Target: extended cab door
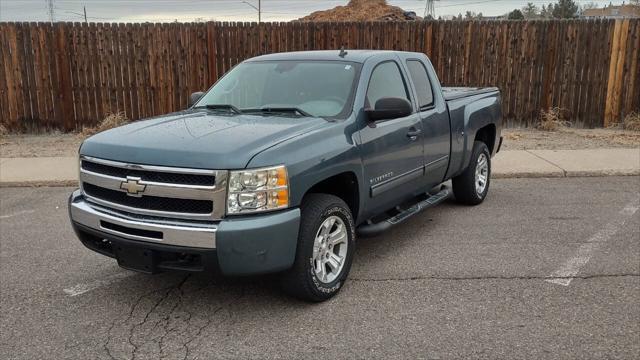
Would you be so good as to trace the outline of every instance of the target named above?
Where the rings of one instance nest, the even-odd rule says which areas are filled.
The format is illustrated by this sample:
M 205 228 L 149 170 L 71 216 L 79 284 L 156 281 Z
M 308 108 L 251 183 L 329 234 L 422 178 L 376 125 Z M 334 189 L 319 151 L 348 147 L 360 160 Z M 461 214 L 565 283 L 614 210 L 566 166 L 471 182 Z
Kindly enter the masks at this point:
M 426 58 L 420 60 L 412 55 L 402 56 L 412 83 L 419 114 L 422 123 L 424 147 L 425 185 L 430 188 L 442 182 L 446 174 L 449 162 L 450 146 L 450 128 L 449 115 L 440 90 L 439 82 L 431 65 Z
M 367 120 L 360 132 L 364 179 L 369 190 L 367 202 L 367 215 L 385 210 L 398 204 L 403 198 L 415 193 L 424 180 L 423 161 L 423 134 L 420 116 L 415 112 L 408 116 L 394 119 L 375 121 Z M 374 107 L 378 99 L 385 97 L 397 97 L 406 99 L 411 102 L 410 89 L 405 73 L 401 69 L 398 58 L 394 56 L 392 59 L 379 61 L 371 71 L 364 101 L 364 109 Z

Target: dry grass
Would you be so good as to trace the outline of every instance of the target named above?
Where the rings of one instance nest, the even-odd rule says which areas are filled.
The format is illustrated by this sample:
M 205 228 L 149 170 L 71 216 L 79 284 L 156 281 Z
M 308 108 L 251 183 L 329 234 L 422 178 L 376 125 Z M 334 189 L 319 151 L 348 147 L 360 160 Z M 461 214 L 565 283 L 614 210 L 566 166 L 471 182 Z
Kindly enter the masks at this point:
M 90 136 L 106 130 L 108 130 L 129 123 L 130 121 L 123 112 L 118 112 L 116 113 L 110 114 L 101 121 L 97 126 L 93 127 L 84 127 L 80 133 L 81 136 Z
M 2 124 L 0 124 L 0 136 L 5 136 L 9 134 L 8 129 Z
M 564 128 L 570 127 L 570 122 L 566 121 L 563 116 L 563 109 L 556 107 L 545 110 L 540 110 L 539 121 L 535 128 L 544 131 L 556 131 L 560 130 Z
M 625 118 L 623 123 L 623 127 L 625 130 L 640 131 L 640 113 L 636 112 L 630 112 Z
M 557 131 L 542 131 L 535 129 L 517 128 L 507 129 L 503 129 L 502 135 L 505 139 L 502 148 L 506 150 L 528 150 L 533 149 L 556 150 L 583 149 L 614 148 L 636 148 L 640 147 L 640 132 L 636 131 L 623 130 L 620 127 L 615 129 L 589 129 L 567 128 Z

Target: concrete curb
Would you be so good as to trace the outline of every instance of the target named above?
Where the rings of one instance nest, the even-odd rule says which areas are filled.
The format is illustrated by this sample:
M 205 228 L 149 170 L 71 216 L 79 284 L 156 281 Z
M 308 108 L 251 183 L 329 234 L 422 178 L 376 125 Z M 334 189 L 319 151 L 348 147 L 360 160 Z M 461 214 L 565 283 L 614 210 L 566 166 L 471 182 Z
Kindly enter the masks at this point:
M 550 173 L 493 173 L 491 177 L 493 179 L 529 178 L 560 178 L 583 177 L 597 177 L 620 176 L 640 176 L 640 170 L 636 169 L 637 170 L 609 170 L 589 171 L 567 172 L 564 174 L 559 174 L 554 172 Z
M 640 176 L 640 170 L 620 171 L 608 171 L 594 171 L 572 172 L 565 174 L 559 174 L 555 172 L 545 173 L 536 172 L 532 173 L 525 172 L 521 173 L 493 173 L 491 177 L 493 179 L 513 179 L 536 178 L 561 178 L 584 177 L 598 177 L 621 176 Z M 0 182 L 0 188 L 19 187 L 78 187 L 78 180 L 52 180 L 50 181 L 35 181 L 13 182 Z
M 78 186 L 78 180 L 51 180 L 49 181 L 34 181 L 12 182 L 0 182 L 0 188 L 17 187 L 67 187 Z
M 524 178 L 598 177 L 611 176 L 640 176 L 640 149 L 596 149 L 574 150 L 522 150 L 502 151 L 492 159 L 492 179 Z M 46 157 L 42 158 L 0 158 L 0 187 L 9 187 L 78 186 L 78 162 L 77 157 Z

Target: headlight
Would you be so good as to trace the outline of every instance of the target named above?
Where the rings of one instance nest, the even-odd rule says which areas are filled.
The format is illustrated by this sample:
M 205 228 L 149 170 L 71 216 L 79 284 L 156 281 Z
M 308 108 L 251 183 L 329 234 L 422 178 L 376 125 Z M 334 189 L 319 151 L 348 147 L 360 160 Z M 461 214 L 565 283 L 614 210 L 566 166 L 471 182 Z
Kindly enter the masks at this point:
M 234 214 L 266 211 L 279 209 L 288 207 L 289 202 L 288 176 L 285 166 L 278 166 L 274 167 L 243 170 L 230 172 L 228 186 L 227 214 Z

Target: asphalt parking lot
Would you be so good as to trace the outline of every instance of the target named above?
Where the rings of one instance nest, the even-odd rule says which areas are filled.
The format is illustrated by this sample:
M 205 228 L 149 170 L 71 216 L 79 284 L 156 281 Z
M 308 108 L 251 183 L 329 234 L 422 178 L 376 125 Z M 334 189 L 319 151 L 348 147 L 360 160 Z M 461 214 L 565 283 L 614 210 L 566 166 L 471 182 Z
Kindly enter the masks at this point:
M 122 270 L 110 259 L 90 252 L 77 241 L 67 221 L 66 199 L 72 188 L 0 188 L 0 298 L 1 304 L 0 359 L 111 359 L 310 358 L 423 358 L 427 359 L 494 358 L 640 358 L 640 210 L 640 177 L 598 178 L 528 179 L 494 180 L 488 199 L 478 207 L 462 207 L 451 201 L 423 213 L 380 237 L 360 240 L 350 279 L 337 297 L 322 304 L 300 303 L 281 294 L 273 277 L 241 279 L 216 279 L 204 275 L 164 274 L 150 276 Z

